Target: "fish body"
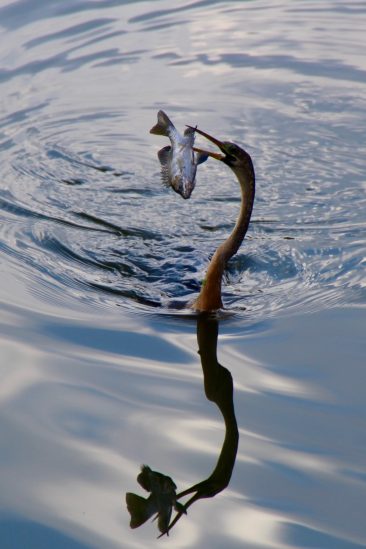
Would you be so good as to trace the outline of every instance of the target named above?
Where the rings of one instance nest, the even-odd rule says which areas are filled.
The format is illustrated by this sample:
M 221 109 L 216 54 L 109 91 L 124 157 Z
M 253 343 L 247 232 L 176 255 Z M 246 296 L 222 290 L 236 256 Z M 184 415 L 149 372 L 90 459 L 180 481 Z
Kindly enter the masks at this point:
M 200 153 L 196 154 L 193 150 L 195 135 L 195 128 L 188 127 L 182 136 L 178 131 L 167 115 L 161 109 L 158 113 L 158 122 L 149 132 L 153 134 L 166 136 L 170 139 L 171 145 L 162 148 L 158 153 L 159 160 L 161 165 L 162 180 L 165 185 L 170 186 L 185 199 L 189 198 L 195 186 L 195 181 L 197 165 L 203 162 L 207 159 L 207 155 Z

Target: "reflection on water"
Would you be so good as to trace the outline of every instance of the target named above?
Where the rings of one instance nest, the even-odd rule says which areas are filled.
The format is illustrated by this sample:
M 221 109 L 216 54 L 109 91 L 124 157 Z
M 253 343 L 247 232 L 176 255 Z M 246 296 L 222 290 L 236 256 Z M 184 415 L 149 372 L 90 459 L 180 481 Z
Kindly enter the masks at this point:
M 153 471 L 147 465 L 142 465 L 140 474 L 137 477 L 137 481 L 143 489 L 150 493 L 149 497 L 145 498 L 133 493 L 126 493 L 126 502 L 128 510 L 131 516 L 130 525 L 133 529 L 139 527 L 154 515 L 158 524 L 158 528 L 162 535 L 166 534 L 169 535 L 169 526 L 173 508 L 180 513 L 186 513 L 185 509 L 177 500 L 176 490 L 177 486 L 171 478 L 157 471 Z
M 340 8 L 323 0 L 319 9 L 302 4 L 267 5 L 261 1 L 184 4 L 174 8 L 158 1 L 148 8 L 141 2 L 77 6 L 63 10 L 51 2 L 40 11 L 25 0 L 20 11 L 16 2 L 0 9 L 4 48 L 0 77 L 6 109 L 0 116 L 2 246 L 8 260 L 22 266 L 19 274 L 34 291 L 43 290 L 47 302 L 63 280 L 61 293 L 105 307 L 151 312 L 151 308 L 170 308 L 197 295 L 208 258 L 230 231 L 237 214 L 240 199 L 236 182 L 219 166 L 208 165 L 198 175 L 194 199 L 177 207 L 176 197 L 160 187 L 153 142 L 147 132 L 158 108 L 167 104 L 179 127 L 195 123 L 216 135 L 245 145 L 255 161 L 258 178 L 258 197 L 255 214 L 246 245 L 230 265 L 225 286 L 225 302 L 240 315 L 245 310 L 263 318 L 299 309 L 310 311 L 364 300 L 362 235 L 364 230 L 363 116 L 365 103 L 362 84 L 366 70 L 356 44 L 362 43 L 364 29 L 359 27 L 357 1 L 344 11 L 350 16 L 344 29 Z M 28 7 L 29 20 L 19 13 Z M 18 37 L 17 28 L 27 32 Z M 211 25 L 202 25 L 209 17 Z
M 217 356 L 218 331 L 219 327 L 218 320 L 214 316 L 201 314 L 197 319 L 197 339 L 202 368 L 205 393 L 208 400 L 215 403 L 223 416 L 225 427 L 225 438 L 215 467 L 209 477 L 176 494 L 176 486 L 172 479 L 160 473 L 153 473 L 155 481 L 155 488 L 152 482 L 143 482 L 146 475 L 145 467 L 137 478 L 140 485 L 151 494 L 148 499 L 144 499 L 134 494 L 128 493 L 126 497 L 128 509 L 131 515 L 131 528 L 139 527 L 154 514 L 158 517 L 158 527 L 162 534 L 168 534 L 181 517 L 193 503 L 200 499 L 214 497 L 228 486 L 232 475 L 238 448 L 239 435 L 233 400 L 233 382 L 231 373 L 228 369 L 219 364 Z M 190 494 L 194 494 L 183 505 L 176 501 Z M 173 505 L 177 513 L 175 518 L 170 522 Z

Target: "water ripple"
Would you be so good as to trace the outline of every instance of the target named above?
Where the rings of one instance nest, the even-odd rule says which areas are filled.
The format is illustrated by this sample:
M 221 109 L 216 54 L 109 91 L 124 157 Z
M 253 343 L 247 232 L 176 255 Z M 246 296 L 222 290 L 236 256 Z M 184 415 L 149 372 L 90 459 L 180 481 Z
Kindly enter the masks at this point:
M 198 293 L 210 256 L 232 229 L 240 201 L 237 185 L 224 167 L 210 162 L 199 170 L 197 187 L 190 203 L 184 203 L 160 185 L 156 147 L 147 134 L 156 114 L 150 103 L 126 113 L 115 93 L 98 104 L 88 103 L 83 78 L 96 87 L 105 67 L 134 62 L 145 71 L 144 58 L 165 70 L 188 71 L 195 65 L 217 69 L 225 65 L 230 70 L 220 89 L 226 109 L 228 98 L 246 96 L 245 106 L 235 101 L 221 122 L 212 117 L 216 103 L 193 116 L 185 103 L 174 105 L 173 113 L 180 122 L 207 120 L 205 129 L 247 145 L 255 161 L 258 182 L 256 202 L 251 227 L 239 254 L 231 261 L 225 276 L 224 303 L 239 315 L 253 311 L 263 317 L 295 309 L 314 310 L 365 298 L 363 241 L 365 200 L 361 117 L 365 107 L 365 98 L 360 92 L 354 96 L 347 87 L 349 82 L 363 82 L 366 73 L 361 63 L 352 63 L 346 52 L 343 58 L 326 54 L 315 58 L 288 47 L 297 43 L 294 36 L 262 38 L 255 32 L 248 36 L 255 50 L 239 51 L 235 45 L 242 12 L 236 4 L 202 2 L 146 12 L 119 21 L 112 1 L 102 17 L 76 22 L 71 26 L 40 27 L 37 36 L 26 34 L 23 47 L 29 57 L 1 66 L 0 77 L 5 85 L 31 75 L 38 87 L 35 100 L 25 102 L 29 89 L 11 95 L 8 112 L 0 118 L 0 153 L 7 161 L 2 163 L 1 213 L 5 222 L 1 231 L 3 251 L 21 264 L 20 270 L 30 286 L 44 278 L 46 287 L 62 286 L 71 299 L 83 299 L 83 291 L 91 303 L 148 310 L 178 310 Z M 150 34 L 144 33 L 146 44 L 131 38 L 157 24 L 161 33 L 178 22 L 177 14 L 189 14 L 187 21 L 179 20 L 183 27 L 190 26 L 193 43 L 188 55 L 168 40 L 161 49 L 151 47 Z M 198 14 L 219 13 L 206 35 L 231 36 L 218 51 L 206 49 Z M 284 21 L 292 21 L 294 11 L 308 14 L 299 31 L 321 23 L 326 14 L 319 5 L 320 21 L 313 20 L 314 11 L 303 7 L 283 9 Z M 45 75 L 52 69 L 56 83 L 68 81 L 72 94 L 63 98 L 53 86 L 42 94 Z M 5 28 L 24 23 L 19 13 L 10 6 L 0 8 Z M 272 15 L 255 2 L 246 6 L 255 22 Z M 326 96 L 318 77 L 335 81 Z M 243 74 L 253 69 L 262 76 L 259 82 L 254 74 L 243 83 Z M 118 45 L 125 35 L 131 40 L 129 49 Z M 273 69 L 283 75 L 281 82 L 270 77 Z M 318 40 L 316 32 L 311 35 L 311 46 Z M 38 11 L 33 21 L 40 23 Z

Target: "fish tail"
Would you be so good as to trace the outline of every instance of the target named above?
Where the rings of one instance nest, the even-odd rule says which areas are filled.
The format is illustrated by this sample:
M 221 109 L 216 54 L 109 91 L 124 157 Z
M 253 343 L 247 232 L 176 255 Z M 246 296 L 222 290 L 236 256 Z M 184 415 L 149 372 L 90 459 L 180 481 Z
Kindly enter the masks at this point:
M 134 529 L 140 526 L 150 518 L 156 511 L 156 509 L 151 507 L 149 500 L 138 495 L 133 493 L 126 493 L 126 500 L 127 508 L 130 514 L 131 518 L 130 523 L 130 527 Z
M 157 124 L 152 127 L 150 131 L 151 134 L 161 135 L 168 136 L 169 134 L 169 130 L 173 128 L 175 128 L 174 127 L 168 116 L 161 110 L 158 113 L 158 120 Z

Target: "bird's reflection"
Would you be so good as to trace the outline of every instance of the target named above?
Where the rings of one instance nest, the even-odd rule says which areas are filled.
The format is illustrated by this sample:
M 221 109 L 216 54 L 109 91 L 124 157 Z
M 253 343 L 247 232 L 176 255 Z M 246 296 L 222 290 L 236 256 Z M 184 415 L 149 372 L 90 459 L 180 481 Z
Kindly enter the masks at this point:
M 197 320 L 197 338 L 204 380 L 204 388 L 207 399 L 215 403 L 221 411 L 225 425 L 225 437 L 217 463 L 210 476 L 187 489 L 176 494 L 176 485 L 171 478 L 159 472 L 153 471 L 147 466 L 142 466 L 141 471 L 137 478 L 138 483 L 151 494 L 146 498 L 130 493 L 126 493 L 126 501 L 128 510 L 131 516 L 130 527 L 135 528 L 140 526 L 154 515 L 158 522 L 158 527 L 162 535 L 167 534 L 182 516 L 193 503 L 200 499 L 213 497 L 228 486 L 232 473 L 237 453 L 239 434 L 234 410 L 233 397 L 233 382 L 231 374 L 226 368 L 219 364 L 217 359 L 218 321 L 215 317 L 208 315 L 200 315 Z M 177 501 L 189 495 L 192 496 L 184 503 Z M 175 517 L 171 520 L 173 508 L 176 512 Z

